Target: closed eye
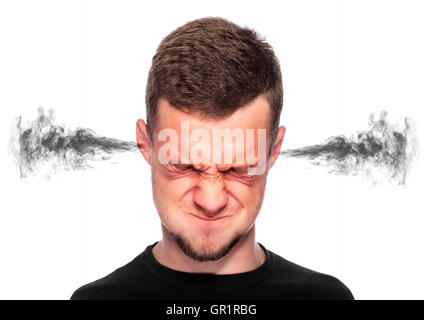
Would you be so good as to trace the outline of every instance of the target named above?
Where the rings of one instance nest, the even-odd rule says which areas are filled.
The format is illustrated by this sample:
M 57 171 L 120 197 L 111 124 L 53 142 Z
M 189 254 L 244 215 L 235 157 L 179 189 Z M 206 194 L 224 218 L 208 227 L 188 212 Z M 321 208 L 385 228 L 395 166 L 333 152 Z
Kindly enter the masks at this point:
M 231 167 L 231 168 L 221 172 L 225 173 L 229 173 L 240 174 L 242 175 L 243 174 L 247 174 L 247 168 L 245 167 Z
M 192 165 L 186 164 L 175 164 L 174 167 L 178 170 L 183 171 L 194 170 L 194 167 Z

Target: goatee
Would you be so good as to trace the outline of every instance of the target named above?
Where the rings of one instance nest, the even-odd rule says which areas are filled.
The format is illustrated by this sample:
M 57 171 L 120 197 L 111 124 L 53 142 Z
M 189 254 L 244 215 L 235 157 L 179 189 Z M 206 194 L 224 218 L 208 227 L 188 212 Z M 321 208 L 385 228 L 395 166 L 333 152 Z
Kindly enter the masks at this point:
M 243 235 L 238 234 L 227 244 L 222 246 L 217 250 L 213 252 L 201 253 L 195 251 L 189 242 L 182 236 L 169 232 L 175 240 L 177 244 L 186 255 L 192 259 L 199 262 L 212 261 L 217 260 L 228 254 L 233 247 L 239 242 Z

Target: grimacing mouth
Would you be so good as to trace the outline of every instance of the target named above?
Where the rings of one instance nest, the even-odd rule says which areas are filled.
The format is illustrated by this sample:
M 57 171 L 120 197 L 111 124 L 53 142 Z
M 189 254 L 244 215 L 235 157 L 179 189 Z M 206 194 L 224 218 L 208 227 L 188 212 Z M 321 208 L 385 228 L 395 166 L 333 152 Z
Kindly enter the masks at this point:
M 202 220 L 209 221 L 215 221 L 220 220 L 224 218 L 229 217 L 228 215 L 218 217 L 214 218 L 209 218 L 205 216 L 201 216 L 194 214 L 190 212 L 188 212 L 189 214 Z

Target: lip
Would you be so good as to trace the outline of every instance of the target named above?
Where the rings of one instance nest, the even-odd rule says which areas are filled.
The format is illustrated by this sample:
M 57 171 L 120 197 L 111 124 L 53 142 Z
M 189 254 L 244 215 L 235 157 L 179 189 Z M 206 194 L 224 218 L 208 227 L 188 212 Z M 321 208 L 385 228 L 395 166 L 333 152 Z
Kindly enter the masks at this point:
M 188 213 L 191 215 L 199 219 L 206 221 L 214 221 L 221 220 L 227 217 L 229 216 L 224 216 L 216 218 L 200 217 L 202 216 L 195 215 L 191 213 Z

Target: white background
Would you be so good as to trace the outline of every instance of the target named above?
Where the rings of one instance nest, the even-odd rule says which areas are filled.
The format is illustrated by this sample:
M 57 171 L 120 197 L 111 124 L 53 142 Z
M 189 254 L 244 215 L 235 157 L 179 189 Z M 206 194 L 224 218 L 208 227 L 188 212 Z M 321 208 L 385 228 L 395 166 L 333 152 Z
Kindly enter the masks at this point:
M 106 275 L 131 260 L 149 245 L 161 238 L 160 223 L 152 200 L 149 168 L 139 153 L 124 154 L 91 170 L 58 174 L 50 179 L 40 177 L 20 179 L 12 158 L 6 153 L 10 127 L 18 114 L 29 120 L 36 118 L 38 106 L 55 109 L 57 122 L 71 128 L 82 127 L 91 128 L 101 135 L 135 141 L 135 121 L 145 116 L 144 93 L 148 70 L 156 48 L 163 37 L 179 26 L 193 19 L 206 16 L 225 17 L 240 25 L 254 28 L 270 42 L 281 62 L 285 93 L 281 124 L 288 127 L 283 148 L 294 148 L 323 142 L 328 137 L 340 134 L 350 135 L 367 127 L 369 113 L 387 109 L 389 122 L 401 121 L 406 115 L 416 121 L 419 135 L 424 122 L 424 47 L 422 35 L 424 26 L 422 2 L 416 1 L 201 1 L 15 1 L 0 1 L 0 192 L 0 299 L 68 299 L 77 287 Z M 302 160 L 285 160 L 281 158 L 270 172 L 264 204 L 257 220 L 257 240 L 282 257 L 309 268 L 336 276 L 349 287 L 357 299 L 424 299 L 423 213 L 423 161 L 419 159 L 405 186 L 388 184 L 374 185 L 359 177 L 333 176 L 324 168 L 312 167 Z

